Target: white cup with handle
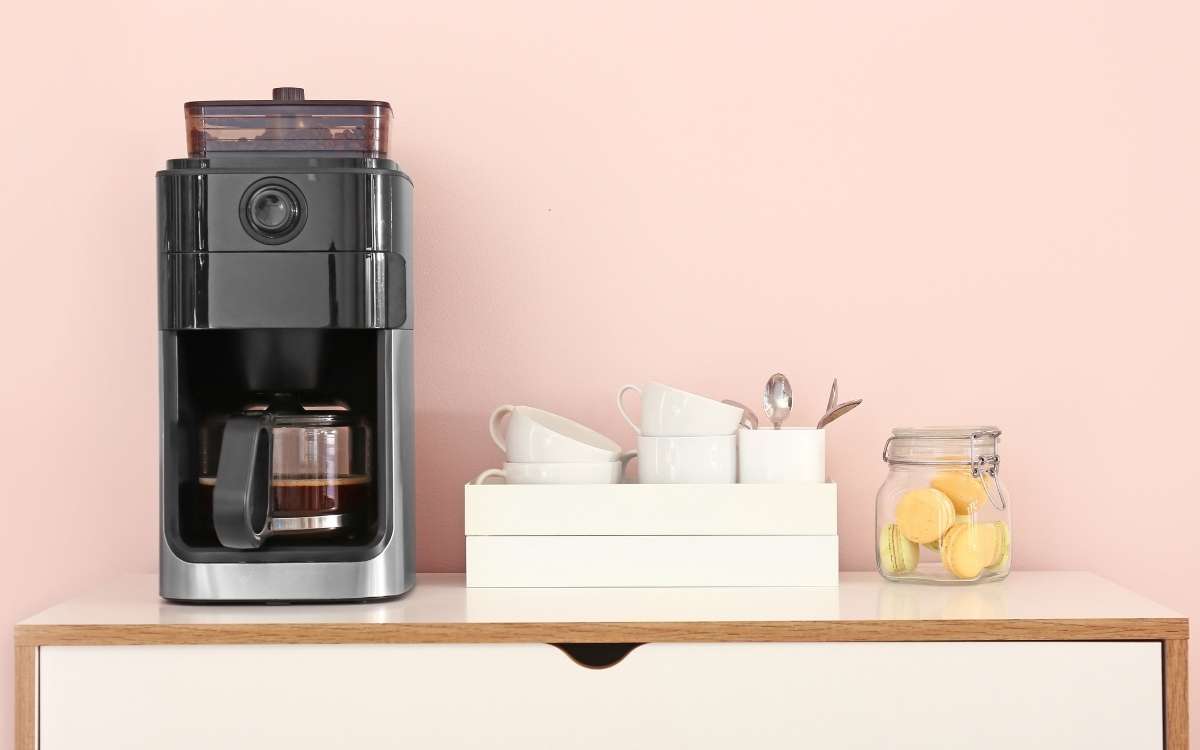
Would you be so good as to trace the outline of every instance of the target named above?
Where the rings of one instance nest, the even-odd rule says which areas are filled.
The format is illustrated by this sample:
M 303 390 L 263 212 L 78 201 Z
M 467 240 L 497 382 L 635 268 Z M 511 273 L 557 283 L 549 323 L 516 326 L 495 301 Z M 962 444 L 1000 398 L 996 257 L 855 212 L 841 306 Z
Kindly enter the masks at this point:
M 606 462 L 618 461 L 621 455 L 620 445 L 601 434 L 567 418 L 533 407 L 517 405 L 501 405 L 490 416 L 489 429 L 492 439 L 511 463 Z M 507 415 L 507 425 L 501 425 Z
M 733 435 L 741 423 L 749 424 L 753 416 L 746 407 L 736 402 L 720 401 L 652 381 L 644 386 L 630 384 L 622 386 L 617 393 L 617 405 L 622 416 L 638 435 L 658 437 L 673 437 Z M 641 413 L 639 421 L 635 421 L 625 409 L 624 398 L 629 391 L 637 392 L 641 398 Z
M 642 435 L 638 437 L 638 483 L 649 484 L 701 483 L 724 484 L 735 483 L 737 475 L 736 435 L 679 436 L 654 436 Z
M 636 450 L 622 453 L 618 461 L 590 462 L 523 463 L 506 462 L 501 469 L 489 469 L 483 472 L 473 480 L 472 484 L 484 484 L 489 478 L 502 478 L 506 484 L 614 484 L 621 483 L 624 471 L 629 461 L 637 455 Z

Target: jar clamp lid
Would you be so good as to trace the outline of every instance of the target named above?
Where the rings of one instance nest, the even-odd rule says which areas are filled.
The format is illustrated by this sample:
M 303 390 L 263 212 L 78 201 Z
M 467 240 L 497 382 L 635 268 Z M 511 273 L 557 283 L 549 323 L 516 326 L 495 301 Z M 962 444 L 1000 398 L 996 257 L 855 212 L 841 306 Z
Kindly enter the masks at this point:
M 909 427 L 895 428 L 885 443 L 882 455 L 883 460 L 890 464 L 928 466 L 951 465 L 979 466 L 983 464 L 995 464 L 998 460 L 996 449 L 1001 430 L 991 426 L 964 427 Z
M 998 476 L 999 460 L 997 445 L 1002 430 L 993 426 L 963 426 L 959 427 L 909 427 L 895 428 L 885 443 L 882 453 L 883 460 L 890 465 L 932 467 L 968 467 L 972 477 L 981 478 L 986 474 L 994 480 Z M 1006 495 L 994 481 L 995 491 L 988 490 L 989 498 L 997 508 L 1007 507 Z

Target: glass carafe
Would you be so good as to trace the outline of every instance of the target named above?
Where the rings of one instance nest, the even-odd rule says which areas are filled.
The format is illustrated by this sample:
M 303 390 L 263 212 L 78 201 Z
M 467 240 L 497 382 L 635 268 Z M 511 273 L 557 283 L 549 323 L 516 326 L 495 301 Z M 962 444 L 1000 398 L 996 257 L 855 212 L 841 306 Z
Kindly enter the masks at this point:
M 350 539 L 364 532 L 373 495 L 370 466 L 370 432 L 362 419 L 341 407 L 303 406 L 289 400 L 274 399 L 269 405 L 248 407 L 242 413 L 211 419 L 201 444 L 200 504 L 210 506 L 216 539 L 224 547 L 253 550 L 275 536 Z

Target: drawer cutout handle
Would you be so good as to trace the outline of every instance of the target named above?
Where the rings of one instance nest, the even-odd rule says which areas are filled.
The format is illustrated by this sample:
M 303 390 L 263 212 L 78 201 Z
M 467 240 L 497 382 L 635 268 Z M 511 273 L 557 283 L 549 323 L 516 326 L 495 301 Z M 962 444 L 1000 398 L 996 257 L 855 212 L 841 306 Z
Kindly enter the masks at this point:
M 559 649 L 577 664 L 585 668 L 598 670 L 613 667 L 625 659 L 634 649 L 645 644 L 639 643 L 552 643 L 551 645 Z

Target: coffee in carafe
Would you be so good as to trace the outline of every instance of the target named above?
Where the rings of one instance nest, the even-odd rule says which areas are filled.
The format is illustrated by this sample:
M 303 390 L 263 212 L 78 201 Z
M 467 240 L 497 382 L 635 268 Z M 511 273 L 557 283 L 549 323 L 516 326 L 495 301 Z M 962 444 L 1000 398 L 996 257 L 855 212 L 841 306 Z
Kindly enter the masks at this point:
M 355 517 L 363 511 L 370 488 L 370 478 L 366 473 L 322 479 L 275 478 L 272 483 L 271 503 L 275 517 L 293 517 L 298 518 L 321 514 L 343 514 Z

